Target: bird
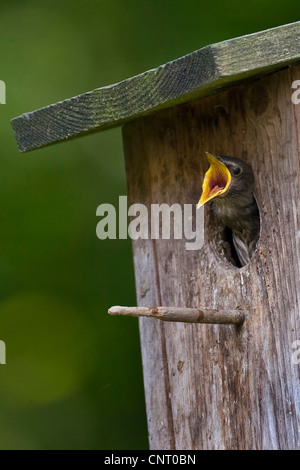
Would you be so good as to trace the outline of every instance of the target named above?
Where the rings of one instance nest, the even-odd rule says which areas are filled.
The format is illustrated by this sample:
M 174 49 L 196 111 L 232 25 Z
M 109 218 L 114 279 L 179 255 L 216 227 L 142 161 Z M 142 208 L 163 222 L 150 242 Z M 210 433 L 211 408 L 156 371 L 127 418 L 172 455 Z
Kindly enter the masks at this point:
M 260 221 L 259 210 L 254 195 L 254 174 L 250 165 L 244 161 L 238 158 L 229 156 L 216 156 L 206 152 L 207 158 L 210 164 L 209 168 L 205 174 L 202 187 L 202 193 L 198 203 L 198 208 L 211 201 L 213 208 L 213 213 L 218 222 L 231 231 L 233 244 L 241 268 L 249 263 L 251 257 L 256 247 L 259 236 L 260 226 Z

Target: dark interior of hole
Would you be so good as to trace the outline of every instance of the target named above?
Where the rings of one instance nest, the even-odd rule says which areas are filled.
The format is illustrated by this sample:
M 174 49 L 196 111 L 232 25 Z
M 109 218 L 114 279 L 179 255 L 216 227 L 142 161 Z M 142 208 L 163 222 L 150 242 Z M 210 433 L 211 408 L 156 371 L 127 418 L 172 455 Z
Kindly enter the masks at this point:
M 242 267 L 237 254 L 236 250 L 234 246 L 232 235 L 232 231 L 227 226 L 224 230 L 224 241 L 229 245 L 231 253 L 230 252 L 230 257 L 229 261 L 231 261 L 236 267 L 240 268 Z

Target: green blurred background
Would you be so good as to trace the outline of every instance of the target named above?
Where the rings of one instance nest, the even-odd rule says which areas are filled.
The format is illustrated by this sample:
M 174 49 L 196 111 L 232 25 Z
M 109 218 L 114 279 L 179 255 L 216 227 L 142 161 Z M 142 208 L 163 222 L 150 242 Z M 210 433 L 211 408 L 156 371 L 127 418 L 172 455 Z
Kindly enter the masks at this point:
M 178 57 L 210 43 L 295 21 L 299 18 L 299 0 L 257 0 L 247 3 L 239 1 L 137 0 L 2 0 L 0 8 L 0 79 L 7 83 L 7 104 L 0 106 L 1 165 L 0 260 L 0 339 L 7 343 L 7 365 L 0 365 L 0 449 L 143 449 L 148 447 L 138 328 L 136 319 L 108 318 L 107 308 L 113 304 L 135 305 L 134 277 L 130 240 L 99 241 L 96 237 L 96 207 L 103 202 L 118 205 L 118 196 L 126 194 L 126 186 L 120 129 L 99 133 L 27 154 L 18 153 L 9 120 L 18 115 L 98 87 L 114 83 Z

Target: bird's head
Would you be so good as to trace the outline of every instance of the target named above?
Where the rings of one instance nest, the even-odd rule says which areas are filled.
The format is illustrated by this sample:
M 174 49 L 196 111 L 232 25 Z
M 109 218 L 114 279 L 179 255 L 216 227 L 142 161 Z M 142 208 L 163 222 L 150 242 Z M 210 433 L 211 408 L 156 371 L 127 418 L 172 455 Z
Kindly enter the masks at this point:
M 245 162 L 235 157 L 221 156 L 214 156 L 206 152 L 210 166 L 205 174 L 202 187 L 202 194 L 198 203 L 198 207 L 200 207 L 210 200 L 217 198 L 228 199 L 237 196 L 241 199 L 246 198 L 246 199 L 253 194 L 254 178 L 251 167 Z

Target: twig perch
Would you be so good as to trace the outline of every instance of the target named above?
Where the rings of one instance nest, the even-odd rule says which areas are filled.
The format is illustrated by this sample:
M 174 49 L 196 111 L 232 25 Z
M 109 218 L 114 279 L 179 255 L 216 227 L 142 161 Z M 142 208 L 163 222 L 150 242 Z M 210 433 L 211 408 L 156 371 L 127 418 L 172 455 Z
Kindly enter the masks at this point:
M 240 310 L 220 310 L 208 308 L 197 308 L 175 307 L 135 307 L 113 306 L 107 311 L 111 315 L 120 315 L 138 317 L 150 317 L 159 319 L 165 321 L 180 322 L 195 323 L 218 324 L 234 324 L 239 325 L 243 323 L 245 318 L 244 312 Z

